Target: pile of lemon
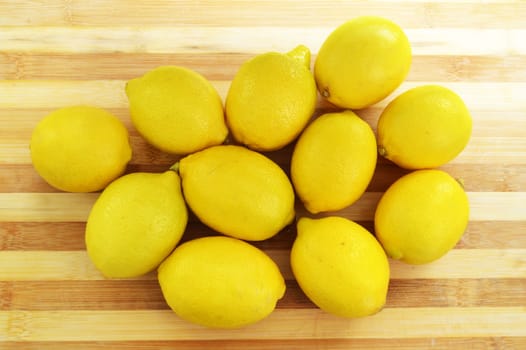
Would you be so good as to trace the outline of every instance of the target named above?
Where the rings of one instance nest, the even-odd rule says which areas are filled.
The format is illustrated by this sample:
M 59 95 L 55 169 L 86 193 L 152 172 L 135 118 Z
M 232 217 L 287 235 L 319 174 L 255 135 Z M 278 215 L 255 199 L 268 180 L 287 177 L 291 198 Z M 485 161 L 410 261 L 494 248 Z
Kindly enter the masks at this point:
M 158 281 L 168 305 L 182 318 L 208 327 L 233 328 L 255 323 L 269 315 L 285 292 L 284 277 L 272 259 L 249 242 L 271 238 L 296 219 L 297 233 L 290 255 L 293 274 L 304 293 L 321 309 L 347 318 L 376 314 L 385 304 L 389 281 L 388 256 L 413 264 L 431 263 L 453 248 L 467 227 L 469 212 L 468 200 L 462 186 L 444 171 L 435 169 L 456 157 L 465 147 L 471 135 L 471 116 L 460 97 L 445 87 L 430 85 L 415 87 L 394 98 L 379 115 L 376 136 L 371 126 L 352 111 L 373 105 L 391 94 L 405 80 L 411 66 L 411 48 L 407 37 L 397 24 L 380 17 L 359 17 L 336 28 L 322 44 L 311 73 L 309 49 L 301 45 L 286 54 L 271 52 L 254 57 L 243 64 L 231 82 L 225 104 L 211 84 L 197 72 L 178 66 L 162 66 L 126 83 L 133 125 L 147 141 L 164 152 L 181 155 L 182 159 L 165 173 L 124 173 L 132 154 L 126 129 L 118 119 L 106 111 L 91 106 L 75 106 L 54 111 L 37 125 L 30 140 L 33 166 L 48 183 L 64 191 L 85 192 L 103 190 L 90 212 L 86 227 L 86 247 L 92 262 L 106 276 L 112 278 L 136 277 L 158 268 Z M 377 153 L 411 172 L 395 181 L 383 195 L 374 214 L 375 236 L 358 224 L 333 213 L 353 204 L 363 195 L 376 171 Z M 194 239 L 177 246 L 186 228 L 188 217 L 187 205 L 198 219 L 222 235 Z M 282 148 L 296 140 L 290 164 L 290 179 L 284 170 L 262 153 Z M 314 117 L 318 93 L 342 111 Z M 326 213 L 321 216 L 295 218 L 296 197 L 310 213 Z M 229 132 L 233 141 L 226 142 Z

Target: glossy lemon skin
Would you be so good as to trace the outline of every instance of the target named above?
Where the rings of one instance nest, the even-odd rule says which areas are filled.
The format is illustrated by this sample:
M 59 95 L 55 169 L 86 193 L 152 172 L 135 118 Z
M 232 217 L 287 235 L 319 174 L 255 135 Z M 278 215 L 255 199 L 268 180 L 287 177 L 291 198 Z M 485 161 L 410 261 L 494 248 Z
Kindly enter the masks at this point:
M 132 156 L 132 151 L 128 138 L 128 131 L 121 121 L 106 110 L 93 106 L 79 105 L 59 109 L 52 112 L 40 121 L 34 129 L 32 133 L 30 144 L 31 157 L 34 168 L 44 180 L 52 186 L 63 191 L 72 192 L 92 192 L 101 190 L 125 171 L 126 167 Z
M 223 236 L 215 236 L 196 239 L 180 245 L 161 265 L 158 270 L 158 278 L 165 300 L 177 315 L 190 322 L 213 328 L 238 328 L 255 323 L 265 318 L 274 310 L 276 303 L 285 293 L 285 282 L 278 267 L 271 258 L 259 249 L 241 240 Z
M 192 210 L 201 221 L 217 231 L 229 236 L 246 240 L 257 241 L 267 239 L 275 235 L 294 219 L 294 190 L 286 174 L 279 166 L 264 155 L 241 146 L 227 145 L 222 145 L 209 148 L 183 158 L 180 162 L 179 167 L 185 199 Z
M 242 65 L 231 83 L 226 100 L 226 114 L 228 126 L 236 140 L 252 149 L 263 151 L 277 150 L 292 142 L 304 128 L 314 112 L 317 99 L 317 91 L 313 75 L 309 69 L 310 63 L 310 50 L 306 47 L 301 45 L 286 54 L 271 52 L 259 55 L 249 60 Z
M 134 125 L 139 132 L 150 144 L 163 151 L 175 154 L 187 154 L 198 151 L 207 147 L 223 143 L 228 133 L 224 117 L 222 101 L 218 93 L 209 81 L 198 73 L 187 68 L 176 66 L 160 66 L 148 72 L 143 76 L 128 81 L 125 90 L 129 100 L 131 118 Z
M 307 297 L 323 310 L 332 314 L 344 317 L 362 317 L 374 314 L 381 310 L 385 303 L 388 289 L 390 270 L 386 254 L 374 236 L 358 224 L 342 217 L 331 216 L 319 219 L 301 218 L 297 224 L 298 234 L 291 251 L 291 266 L 296 280 Z
M 111 183 L 101 194 L 91 209 L 86 226 L 85 242 L 88 254 L 94 264 L 107 278 L 124 278 L 141 276 L 155 269 L 170 253 L 181 239 L 187 224 L 188 214 L 182 195 L 179 177 L 176 172 L 170 170 L 160 174 L 150 173 L 133 173 L 126 175 Z
M 296 192 L 307 209 L 312 213 L 340 210 L 352 204 L 362 196 L 371 180 L 376 166 L 377 154 L 376 139 L 373 131 L 367 122 L 363 120 L 350 110 L 336 113 L 328 113 L 317 118 L 306 128 L 295 146 L 291 160 L 291 176 Z
M 351 20 L 336 28 L 327 38 L 321 47 L 315 62 L 314 73 L 317 85 L 321 95 L 325 97 L 328 101 L 342 108 L 359 109 L 367 107 L 378 102 L 386 97 L 391 93 L 403 82 L 409 71 L 411 63 L 411 48 L 409 40 L 401 28 L 390 20 L 381 17 L 371 16 L 362 16 Z
M 468 143 L 471 135 L 472 127 L 472 119 L 469 111 L 461 97 L 451 90 L 445 87 L 437 85 L 423 85 L 404 92 L 389 103 L 380 116 L 378 122 L 378 145 L 380 154 L 401 167 L 409 169 L 417 169 L 436 168 L 452 160 L 461 153 Z
M 460 183 L 447 173 L 441 170 L 432 169 L 414 171 L 402 177 L 392 184 L 383 195 L 377 207 L 374 218 L 376 235 L 389 256 L 410 264 L 425 264 L 436 260 L 443 256 L 456 245 L 465 231 L 469 220 L 469 203 L 468 198 Z

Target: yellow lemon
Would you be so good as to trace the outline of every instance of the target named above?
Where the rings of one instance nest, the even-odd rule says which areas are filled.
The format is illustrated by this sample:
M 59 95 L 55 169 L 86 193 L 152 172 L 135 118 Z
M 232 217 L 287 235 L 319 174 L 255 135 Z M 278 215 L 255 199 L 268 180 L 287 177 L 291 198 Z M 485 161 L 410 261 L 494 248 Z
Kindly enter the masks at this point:
M 180 179 L 176 172 L 170 170 L 160 174 L 150 173 L 131 173 L 120 178 L 111 183 L 102 193 L 93 206 L 87 221 L 85 239 L 88 254 L 96 267 L 107 277 L 123 278 L 139 276 L 153 270 L 169 255 L 181 238 L 187 223 L 187 210 L 181 192 Z
M 261 154 L 240 146 L 228 145 L 222 145 L 209 148 L 197 153 L 187 156 L 180 161 L 179 170 L 182 180 L 182 185 L 185 198 L 191 209 L 202 222 L 221 233 L 237 238 L 258 241 L 272 237 L 293 220 L 294 216 L 294 191 L 288 178 L 281 168 L 272 161 Z
M 317 95 L 315 82 L 312 74 L 309 69 L 310 61 L 310 52 L 307 47 L 300 45 L 289 53 L 283 54 L 272 52 L 259 55 L 243 64 L 232 81 L 226 100 L 226 113 L 228 125 L 235 139 L 253 149 L 265 151 L 275 150 L 283 147 L 295 139 L 307 124 L 315 109 Z
M 319 91 L 327 100 L 342 108 L 360 109 L 371 105 L 386 97 L 399 86 L 408 74 L 411 63 L 411 49 L 409 41 L 402 29 L 394 23 L 384 18 L 371 16 L 362 16 L 349 21 L 336 28 L 327 38 L 320 48 L 315 64 L 314 73 Z
M 377 128 L 379 153 L 401 167 L 409 169 L 418 169 L 438 167 L 448 162 L 457 156 L 466 146 L 471 136 L 472 120 L 469 111 L 460 97 L 448 88 L 435 85 L 425 85 L 408 90 L 391 101 L 382 113 L 379 119 Z
M 468 222 L 469 212 L 469 205 L 467 196 L 462 187 L 456 180 L 444 171 L 434 170 L 418 170 L 403 176 L 391 185 L 382 197 L 377 207 L 375 215 L 375 229 L 377 237 L 390 257 L 412 264 L 424 264 L 435 260 L 444 255 L 457 244 L 465 230 Z
M 346 111 L 338 113 L 330 113 L 323 115 L 316 119 L 308 126 L 300 137 L 294 149 L 291 161 L 291 177 L 296 191 L 307 209 L 313 213 L 338 210 L 348 206 L 355 202 L 365 191 L 373 176 L 377 160 L 376 141 L 374 133 L 368 124 L 351 111 Z
M 189 69 L 177 66 L 161 66 L 147 73 L 141 77 L 130 80 L 126 86 L 126 93 L 129 99 L 132 122 L 143 137 L 151 144 L 163 151 L 176 154 L 188 154 L 213 145 L 221 144 L 226 138 L 228 131 L 225 123 L 222 102 L 220 97 L 214 88 L 203 76 Z
M 291 266 L 296 280 L 308 298 L 324 311 L 343 317 L 360 317 L 373 314 L 381 310 L 385 303 L 388 289 L 390 269 L 387 257 L 381 246 L 371 233 L 357 223 L 341 217 L 332 216 L 320 219 L 301 218 L 297 225 L 297 237 L 293 244 L 291 252 Z
M 224 236 L 197 238 L 182 244 L 161 264 L 158 270 L 158 278 L 165 300 L 177 315 L 190 322 L 213 328 L 236 328 L 257 322 L 266 317 L 273 311 L 278 300 L 283 297 L 286 287 L 278 266 L 264 252 L 244 241 Z
M 132 154 L 132 150 L 129 143 L 127 130 L 120 120 L 105 110 L 90 106 L 72 106 L 59 109 L 52 112 L 39 122 L 33 131 L 30 143 L 31 156 L 34 167 L 41 177 L 52 186 L 64 191 L 75 192 L 89 192 L 101 190 L 124 172 Z

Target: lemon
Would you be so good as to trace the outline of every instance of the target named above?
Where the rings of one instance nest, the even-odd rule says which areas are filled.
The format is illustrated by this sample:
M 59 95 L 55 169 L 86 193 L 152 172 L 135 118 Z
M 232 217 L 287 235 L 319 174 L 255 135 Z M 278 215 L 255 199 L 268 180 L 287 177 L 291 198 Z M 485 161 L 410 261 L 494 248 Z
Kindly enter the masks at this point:
M 377 131 L 378 135 L 379 153 L 401 167 L 409 169 L 417 169 L 432 168 L 440 166 L 455 158 L 466 146 L 471 136 L 472 120 L 469 111 L 460 97 L 448 88 L 436 85 L 425 85 L 408 90 L 391 101 L 382 113 L 378 121 Z
M 169 255 L 181 238 L 187 223 L 187 210 L 181 192 L 180 179 L 176 172 L 170 170 L 163 173 L 131 173 L 120 178 L 111 183 L 102 193 L 96 201 L 92 208 L 87 221 L 85 239 L 88 254 L 96 267 L 107 277 L 122 278 L 139 276 L 153 270 Z
M 152 145 L 163 151 L 176 154 L 188 154 L 213 145 L 221 144 L 226 138 L 228 131 L 225 123 L 222 102 L 220 97 L 212 85 L 202 76 L 196 72 L 179 66 L 162 66 L 148 72 L 144 76 L 130 80 L 126 86 L 126 93 L 129 99 L 132 121 L 139 133 Z
M 310 61 L 310 52 L 307 47 L 300 45 L 290 52 L 286 54 L 271 52 L 259 55 L 244 63 L 236 74 L 230 86 L 226 100 L 226 110 L 227 122 L 232 134 L 236 140 L 255 150 L 266 151 L 280 149 L 295 139 L 307 124 L 315 109 L 317 95 L 315 82 L 312 74 L 309 69 Z
M 291 183 L 282 169 L 272 161 L 261 154 L 241 146 L 227 145 L 222 145 L 209 148 L 181 159 L 179 166 L 183 190 L 186 201 L 192 210 L 202 222 L 221 233 L 237 238 L 258 241 L 272 237 L 293 220 L 294 216 L 294 193 Z
M 392 184 L 381 198 L 375 213 L 375 229 L 377 237 L 390 257 L 412 264 L 423 264 L 436 260 L 453 248 L 460 239 L 467 226 L 469 214 L 469 205 L 467 196 L 460 184 L 446 172 L 439 170 L 417 170 L 402 177 Z
M 314 73 L 319 91 L 327 100 L 342 108 L 360 109 L 371 105 L 386 97 L 399 86 L 408 74 L 411 63 L 411 50 L 410 43 L 404 32 L 399 26 L 385 18 L 372 16 L 362 16 L 349 21 L 336 28 L 327 38 L 320 48 L 315 64 Z
M 224 236 L 197 238 L 182 244 L 161 264 L 158 270 L 158 278 L 165 300 L 177 315 L 190 322 L 213 328 L 236 328 L 257 322 L 266 317 L 274 310 L 276 303 L 284 294 L 286 287 L 278 266 L 264 252 L 244 241 Z
M 127 164 L 131 158 L 132 152 L 128 139 L 128 132 L 125 126 L 115 116 L 100 108 L 89 106 L 72 106 L 55 110 L 41 120 L 33 130 L 30 143 L 31 158 L 34 168 L 44 180 L 57 189 L 70 192 L 89 192 L 101 190 L 125 171 Z
M 372 178 L 375 169 L 377 157 L 376 142 L 374 133 L 369 125 L 350 110 L 342 112 L 325 114 L 316 119 L 308 126 L 300 137 L 294 149 L 291 161 L 291 177 L 296 191 L 307 209 L 312 213 L 342 209 L 354 203 L 365 191 Z
M 390 272 L 388 260 L 384 251 L 376 239 L 364 228 L 358 224 L 342 217 L 331 216 L 320 219 L 301 218 L 297 224 L 297 237 L 293 244 L 291 252 L 291 265 L 293 273 L 299 285 L 308 298 L 324 311 L 343 317 L 361 317 L 376 313 L 384 306 L 388 289 Z

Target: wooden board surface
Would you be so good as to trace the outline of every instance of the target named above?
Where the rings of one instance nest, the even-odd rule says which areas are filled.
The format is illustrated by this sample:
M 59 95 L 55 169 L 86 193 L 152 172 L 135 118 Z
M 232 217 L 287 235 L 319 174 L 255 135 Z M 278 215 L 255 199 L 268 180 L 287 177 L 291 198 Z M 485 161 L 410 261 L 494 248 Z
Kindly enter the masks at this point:
M 379 1 L 168 1 L 80 0 L 18 1 L 0 0 L 0 349 L 169 349 L 173 348 L 280 349 L 361 349 L 526 349 L 526 1 Z M 325 37 L 340 23 L 363 14 L 386 16 L 403 27 L 412 43 L 414 58 L 408 79 L 390 98 L 358 113 L 374 127 L 384 105 L 405 89 L 427 83 L 438 83 L 452 88 L 465 99 L 474 119 L 473 138 L 461 155 L 442 169 L 464 180 L 472 210 L 469 226 L 460 243 L 446 257 L 426 266 L 411 266 L 391 261 L 392 276 L 386 308 L 375 316 L 352 320 L 337 318 L 316 309 L 294 282 L 288 261 L 288 252 L 296 232 L 291 226 L 269 241 L 256 243 L 278 262 L 287 280 L 287 292 L 272 315 L 261 323 L 236 331 L 210 330 L 191 325 L 177 318 L 164 303 L 154 274 L 131 280 L 104 280 L 88 260 L 83 240 L 86 216 L 97 194 L 72 194 L 56 191 L 39 178 L 31 166 L 28 144 L 33 126 L 51 110 L 67 105 L 86 103 L 110 109 L 129 128 L 134 155 L 127 171 L 163 171 L 177 159 L 145 144 L 131 124 L 123 87 L 126 81 L 162 64 L 176 64 L 192 68 L 209 78 L 224 99 L 231 80 L 241 63 L 256 54 L 272 50 L 286 52 L 301 42 L 311 49 L 314 57 Z M 356 204 L 337 213 L 371 228 L 374 208 L 383 190 L 406 172 L 381 159 L 376 174 L 365 195 Z M 193 219 L 184 240 L 214 233 Z M 267 154 L 287 170 L 292 147 Z M 335 109 L 320 100 L 316 114 Z

